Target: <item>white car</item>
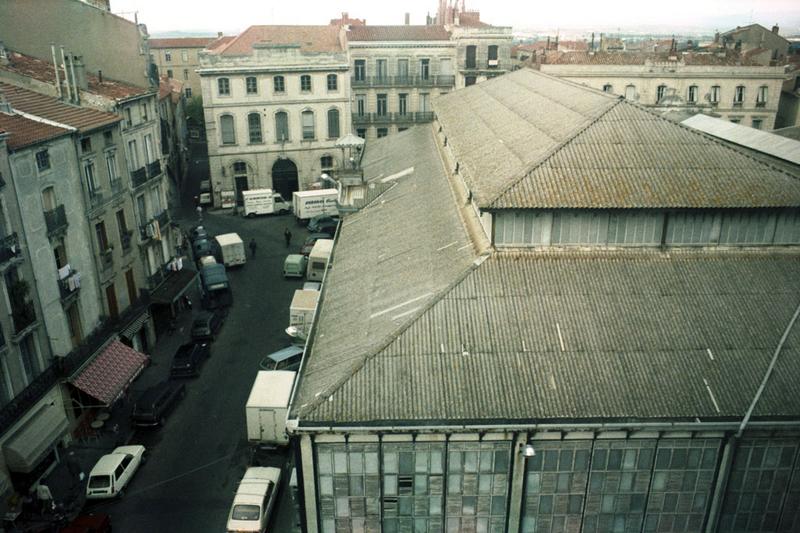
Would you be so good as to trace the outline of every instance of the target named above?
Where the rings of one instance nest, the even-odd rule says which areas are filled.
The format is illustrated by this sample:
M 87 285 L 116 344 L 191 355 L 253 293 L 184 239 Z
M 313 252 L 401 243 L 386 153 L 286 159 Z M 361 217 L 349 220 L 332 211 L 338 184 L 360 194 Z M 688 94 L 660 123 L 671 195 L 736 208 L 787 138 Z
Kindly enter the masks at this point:
M 276 500 L 281 473 L 280 469 L 271 467 L 249 467 L 239 485 L 230 511 L 227 526 L 227 532 L 265 532 L 272 509 Z
M 87 499 L 111 498 L 120 495 L 135 472 L 143 461 L 145 447 L 140 445 L 120 446 L 109 454 L 102 456 L 90 472 L 86 492 Z

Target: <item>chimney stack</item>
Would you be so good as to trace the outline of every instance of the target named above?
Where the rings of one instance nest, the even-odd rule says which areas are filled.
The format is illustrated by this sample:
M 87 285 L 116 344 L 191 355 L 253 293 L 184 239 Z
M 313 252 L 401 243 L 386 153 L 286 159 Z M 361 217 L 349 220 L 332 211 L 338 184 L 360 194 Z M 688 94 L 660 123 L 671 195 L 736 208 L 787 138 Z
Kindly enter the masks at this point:
M 82 60 L 82 56 L 73 56 L 71 63 L 71 68 L 74 68 L 74 79 L 75 85 L 79 88 L 83 90 L 88 90 L 88 82 L 86 74 L 86 68 Z
M 223 36 L 223 32 L 219 31 L 217 33 L 217 38 L 221 38 Z
M 405 13 L 405 25 L 410 25 L 410 13 L 406 12 L 408 13 Z
M 4 44 L 1 40 L 0 43 L 0 65 L 7 65 L 10 63 L 10 59 L 9 59 L 7 50 Z
M 772 31 L 774 34 L 778 34 L 779 32 L 779 27 L 777 23 L 772 27 Z

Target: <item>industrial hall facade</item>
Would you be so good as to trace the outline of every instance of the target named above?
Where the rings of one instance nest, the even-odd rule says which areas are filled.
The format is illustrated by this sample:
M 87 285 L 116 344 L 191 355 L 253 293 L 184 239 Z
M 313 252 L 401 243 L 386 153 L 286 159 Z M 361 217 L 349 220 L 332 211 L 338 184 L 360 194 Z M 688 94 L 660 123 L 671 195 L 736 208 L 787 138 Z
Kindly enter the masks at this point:
M 296 444 L 304 524 L 308 532 L 679 532 L 800 531 L 800 403 L 798 399 L 800 334 L 794 323 L 800 308 L 800 168 L 675 123 L 634 102 L 527 68 L 433 99 L 435 121 L 368 144 L 363 155 L 364 187 L 375 192 L 366 206 L 343 217 L 290 406 L 287 427 Z

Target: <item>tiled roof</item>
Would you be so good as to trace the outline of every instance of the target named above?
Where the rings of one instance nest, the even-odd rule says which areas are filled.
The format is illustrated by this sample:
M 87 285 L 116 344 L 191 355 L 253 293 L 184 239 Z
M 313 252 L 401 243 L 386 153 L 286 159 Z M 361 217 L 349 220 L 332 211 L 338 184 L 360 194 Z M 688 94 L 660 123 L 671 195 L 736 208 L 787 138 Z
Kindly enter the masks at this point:
M 450 39 L 450 33 L 442 25 L 394 25 L 380 26 L 369 25 L 365 26 L 352 26 L 348 32 L 348 41 L 436 41 L 440 40 L 447 41 Z
M 342 52 L 343 48 L 339 38 L 339 28 L 332 26 L 305 26 L 299 25 L 265 26 L 251 26 L 241 34 L 225 45 L 215 50 L 222 55 L 252 55 L 254 45 L 261 44 L 286 45 L 299 45 L 302 52 Z
M 797 254 L 677 252 L 667 255 L 656 252 L 577 254 L 497 253 L 471 271 L 408 326 L 401 329 L 356 372 L 301 419 L 301 424 L 428 424 L 464 422 L 482 423 L 575 420 L 740 420 L 748 408 L 778 342 L 797 305 L 800 288 L 800 262 Z M 800 411 L 800 329 L 794 328 L 753 416 L 757 417 L 797 416 Z M 359 272 L 365 285 L 372 279 L 365 264 Z M 328 289 L 338 284 L 335 269 L 328 281 Z M 411 276 L 408 290 L 419 289 Z
M 55 98 L 5 83 L 0 82 L 0 90 L 13 108 L 45 119 L 76 128 L 80 133 L 119 122 L 121 118 L 114 114 L 65 103 Z
M 13 73 L 55 85 L 55 73 L 53 64 L 34 57 L 15 52 L 9 52 L 10 63 L 6 65 L 0 64 L 0 69 Z M 149 88 L 136 86 L 126 83 L 108 79 L 104 76 L 101 82 L 99 77 L 87 71 L 86 75 L 88 88 L 87 92 L 95 94 L 116 100 L 120 100 L 135 96 L 143 95 L 153 91 Z
M 667 62 L 706 66 L 761 66 L 759 63 L 732 50 L 726 50 L 724 54 L 720 53 L 668 52 L 595 52 L 579 51 L 561 52 L 553 51 L 547 52 L 542 62 L 547 64 L 568 65 L 644 65 L 650 63 L 662 63 Z M 678 59 L 669 59 L 674 56 Z
M 69 134 L 70 130 L 34 120 L 18 115 L 12 114 L 10 115 L 0 111 L 0 133 L 5 132 L 8 136 L 6 141 L 9 149 L 14 150 L 49 140 L 60 136 Z
M 177 103 L 181 96 L 184 84 L 180 81 L 173 78 L 169 78 L 165 76 L 161 76 L 159 84 L 159 100 L 162 100 L 170 96 L 173 103 Z
M 206 48 L 209 51 L 218 51 L 218 50 L 237 38 L 237 36 L 223 36 L 218 38 L 209 44 Z
M 335 250 L 320 307 L 321 316 L 304 368 L 294 408 L 305 411 L 321 398 L 318 394 L 334 390 L 362 368 L 367 358 L 382 349 L 404 325 L 411 322 L 473 262 L 475 253 L 457 214 L 429 126 L 412 128 L 367 146 L 363 162 L 366 176 L 391 176 L 413 167 L 413 171 L 403 177 L 379 183 L 395 185 L 362 210 L 344 217 Z M 364 242 L 373 243 L 365 248 Z
M 150 38 L 148 42 L 150 49 L 168 49 L 173 48 L 177 49 L 184 48 L 204 48 L 217 39 L 217 37 L 186 37 L 182 38 Z
M 678 125 L 627 101 L 528 69 L 523 69 L 469 88 L 451 93 L 435 100 L 434 107 L 462 175 L 479 206 L 497 208 L 642 208 L 800 206 L 800 179 L 748 155 L 734 146 Z

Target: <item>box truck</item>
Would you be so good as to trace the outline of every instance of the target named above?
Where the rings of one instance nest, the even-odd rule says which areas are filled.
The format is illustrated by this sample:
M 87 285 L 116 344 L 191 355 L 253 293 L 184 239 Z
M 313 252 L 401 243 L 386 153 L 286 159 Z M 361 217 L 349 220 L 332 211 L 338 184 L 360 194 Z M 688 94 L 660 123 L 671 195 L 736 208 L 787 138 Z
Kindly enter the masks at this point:
M 315 216 L 323 214 L 333 215 L 338 214 L 337 202 L 338 196 L 338 189 L 322 189 L 316 190 L 297 191 L 293 193 L 293 208 L 295 216 L 299 220 L 306 221 Z
M 289 441 L 286 431 L 286 419 L 289 402 L 296 375 L 295 371 L 267 371 L 261 370 L 257 375 L 246 404 L 246 421 L 248 441 L 253 444 L 268 446 L 286 445 Z
M 315 243 L 309 255 L 309 260 L 307 266 L 307 279 L 311 281 L 322 281 L 332 252 L 334 241 L 330 239 L 318 239 Z
M 242 191 L 243 203 L 243 216 L 247 216 L 251 217 L 257 215 L 279 213 L 277 214 L 289 213 L 292 209 L 292 205 L 287 202 L 280 194 L 270 189 L 258 189 Z
M 289 326 L 297 328 L 298 333 L 302 334 L 302 337 L 306 337 L 310 330 L 314 314 L 319 298 L 319 291 L 311 290 L 295 290 L 293 298 L 290 307 Z
M 217 243 L 221 262 L 227 267 L 246 264 L 246 258 L 245 247 L 241 238 L 235 233 L 229 233 L 216 236 L 215 240 Z
M 203 309 L 213 309 L 225 307 L 232 305 L 233 299 L 225 267 L 218 263 L 202 265 L 200 272 L 200 277 L 201 301 Z

